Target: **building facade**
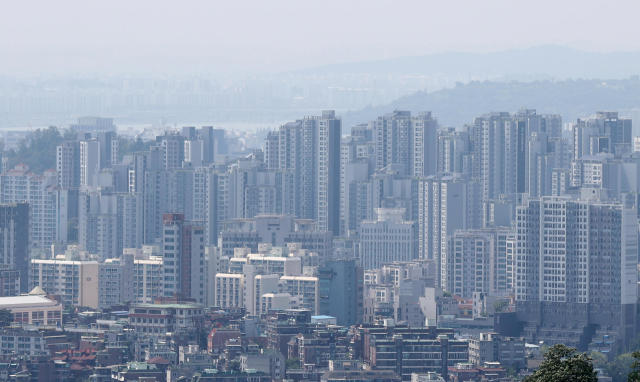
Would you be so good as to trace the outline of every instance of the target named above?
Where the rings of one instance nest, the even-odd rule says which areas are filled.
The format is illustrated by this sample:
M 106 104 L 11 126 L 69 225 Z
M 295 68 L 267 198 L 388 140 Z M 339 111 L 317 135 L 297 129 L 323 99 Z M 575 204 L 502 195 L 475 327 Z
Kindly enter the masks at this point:
M 567 324 L 577 325 L 577 329 L 590 325 L 613 327 L 619 341 L 624 344 L 631 338 L 635 338 L 635 303 L 637 299 L 636 272 L 638 251 L 637 214 L 635 208 L 627 208 L 621 205 L 586 201 L 573 201 L 568 198 L 546 197 L 528 200 L 524 205 L 517 207 L 516 247 L 516 273 L 515 288 L 518 319 L 548 327 Z M 585 338 L 565 341 L 581 342 L 581 347 L 591 339 L 586 333 Z M 564 341 L 557 336 L 551 336 L 550 341 Z

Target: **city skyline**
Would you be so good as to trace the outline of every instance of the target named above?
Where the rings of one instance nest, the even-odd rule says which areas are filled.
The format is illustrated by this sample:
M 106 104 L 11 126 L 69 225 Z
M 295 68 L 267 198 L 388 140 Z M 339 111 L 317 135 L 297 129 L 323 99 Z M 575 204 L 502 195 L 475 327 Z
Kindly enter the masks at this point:
M 155 0 L 95 2 L 72 0 L 61 3 L 5 2 L 0 17 L 0 380 L 11 382 L 605 382 L 640 381 L 640 39 L 640 3 L 581 1 L 356 1 L 293 2 L 289 0 L 228 2 Z

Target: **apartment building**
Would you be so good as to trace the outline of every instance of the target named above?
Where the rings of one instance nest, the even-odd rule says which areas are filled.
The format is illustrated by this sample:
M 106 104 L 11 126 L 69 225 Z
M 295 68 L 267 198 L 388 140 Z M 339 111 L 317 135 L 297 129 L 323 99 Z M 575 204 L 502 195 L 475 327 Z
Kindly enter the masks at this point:
M 360 226 L 361 234 L 361 247 L 360 260 L 364 269 L 370 269 L 379 268 L 382 263 L 388 263 L 398 261 L 410 261 L 419 258 L 418 247 L 418 226 L 416 222 L 402 220 L 405 209 L 385 208 L 376 208 L 377 217 L 377 221 L 363 221 Z
M 563 338 L 571 333 L 579 333 L 586 325 L 598 325 L 610 328 L 616 335 L 618 343 L 623 344 L 636 335 L 635 316 L 638 247 L 637 224 L 637 210 L 619 204 L 583 201 L 573 201 L 566 197 L 545 197 L 529 200 L 523 205 L 517 207 L 516 248 L 516 272 L 515 289 L 518 320 L 527 321 L 529 326 L 525 328 L 524 335 L 529 337 L 537 334 L 539 340 L 545 339 L 551 343 L 561 342 L 576 345 L 590 342 L 588 334 Z M 561 330 L 567 324 L 577 326 L 571 330 Z M 562 335 L 556 335 L 555 327 L 559 328 Z M 549 336 L 539 332 L 543 329 Z M 534 325 L 541 325 L 539 331 Z

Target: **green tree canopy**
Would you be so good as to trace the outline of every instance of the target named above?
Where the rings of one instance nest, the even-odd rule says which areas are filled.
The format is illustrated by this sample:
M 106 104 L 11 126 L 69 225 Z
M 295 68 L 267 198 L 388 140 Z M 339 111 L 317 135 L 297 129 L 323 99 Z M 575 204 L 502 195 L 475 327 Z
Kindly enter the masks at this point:
M 234 372 L 240 372 L 241 370 L 241 366 L 240 362 L 233 360 L 231 361 L 230 361 L 228 366 L 228 370 Z
M 628 382 L 640 382 L 640 351 L 637 350 L 630 354 L 633 359 L 633 363 L 631 365 L 631 372 L 628 374 L 627 379 Z
M 285 362 L 285 366 L 287 370 L 292 369 L 300 369 L 302 365 L 301 362 L 302 361 L 298 358 L 287 358 Z
M 123 136 L 118 137 L 119 160 L 123 159 L 124 155 L 127 155 L 139 152 L 144 152 L 149 151 L 150 147 L 156 143 L 155 141 L 144 141 L 139 137 L 135 139 L 130 138 Z
M 56 155 L 57 147 L 62 141 L 76 139 L 77 135 L 73 130 L 67 130 L 63 136 L 55 126 L 51 126 L 46 129 L 37 129 L 27 138 L 21 140 L 16 149 L 5 150 L 3 145 L 3 155 L 8 158 L 8 169 L 13 169 L 17 164 L 24 163 L 29 165 L 31 173 L 42 174 L 47 170 L 56 168 Z
M 532 375 L 522 380 L 525 382 L 597 382 L 597 373 L 594 369 L 591 358 L 584 353 L 580 353 L 574 348 L 570 348 L 562 344 L 552 346 L 543 356 L 544 360 L 539 369 L 535 371 Z
M 603 368 L 607 365 L 608 361 L 606 356 L 604 354 L 597 351 L 591 351 L 587 353 L 590 358 L 592 358 L 592 362 L 594 366 L 594 368 Z
M 495 311 L 495 313 L 499 313 L 503 311 L 508 305 L 509 304 L 505 301 L 497 301 L 493 304 Z
M 62 141 L 77 140 L 77 132 L 70 130 L 66 130 L 63 135 L 58 128 L 53 125 L 46 129 L 37 129 L 28 137 L 20 141 L 17 148 L 8 150 L 4 150 L 4 142 L 0 142 L 0 153 L 8 158 L 8 169 L 13 169 L 17 164 L 24 163 L 29 165 L 31 173 L 42 174 L 47 170 L 56 168 L 56 163 L 57 147 Z M 140 152 L 144 152 L 149 150 L 150 146 L 155 144 L 155 141 L 143 141 L 139 138 L 133 139 L 126 137 L 118 136 L 119 148 L 119 160 L 122 160 L 124 155 Z
M 613 382 L 623 382 L 627 381 L 627 376 L 629 375 L 634 359 L 630 353 L 617 355 L 613 362 L 608 362 L 603 365 L 603 369 L 608 376 L 611 377 Z
M 12 312 L 8 309 L 0 309 L 0 326 L 2 327 L 9 326 L 14 320 L 14 318 Z

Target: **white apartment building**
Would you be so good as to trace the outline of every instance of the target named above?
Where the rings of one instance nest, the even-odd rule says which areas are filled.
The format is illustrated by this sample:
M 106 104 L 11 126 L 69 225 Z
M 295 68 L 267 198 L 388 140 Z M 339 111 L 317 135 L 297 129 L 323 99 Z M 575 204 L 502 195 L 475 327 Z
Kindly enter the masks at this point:
M 98 293 L 100 276 L 99 271 L 99 262 L 96 255 L 92 258 L 88 253 L 75 250 L 67 250 L 66 254 L 49 260 L 37 259 L 31 259 L 31 287 L 38 286 L 48 293 L 54 295 L 60 295 L 62 304 L 66 306 L 87 306 L 95 309 L 99 307 Z
M 184 143 L 185 161 L 191 163 L 195 167 L 202 166 L 203 160 L 204 142 L 200 140 L 186 140 Z
M 363 221 L 361 224 L 361 254 L 360 262 L 364 269 L 369 269 L 378 268 L 384 263 L 399 261 L 410 261 L 418 258 L 418 237 L 417 224 L 412 221 L 403 221 L 402 218 L 405 209 L 377 208 L 376 212 L 379 218 L 375 221 Z
M 144 170 L 144 206 L 143 216 L 144 222 L 143 243 L 152 244 L 158 239 L 162 237 L 163 214 L 170 212 L 179 212 L 184 214 L 187 221 L 201 221 L 208 231 L 217 232 L 213 226 L 217 227 L 219 214 L 221 213 L 218 209 L 218 197 L 222 198 L 221 205 L 226 204 L 223 196 L 218 193 L 216 182 L 210 183 L 211 178 L 217 180 L 216 175 L 204 168 L 193 168 L 155 169 Z M 207 244 L 217 244 L 217 234 L 215 234 L 215 243 L 210 243 L 212 233 L 207 232 Z
M 280 290 L 279 284 L 280 276 L 273 274 L 260 274 L 250 277 L 251 273 L 248 269 L 245 269 L 245 288 L 246 292 L 245 301 L 245 307 L 247 310 L 247 314 L 257 315 L 260 310 L 262 295 L 273 293 L 278 293 Z
M 493 112 L 485 114 L 475 119 L 471 130 L 472 138 L 478 143 L 473 146 L 474 162 L 473 166 L 472 177 L 482 180 L 482 190 L 481 195 L 483 200 L 497 200 L 503 195 L 512 198 L 515 194 L 526 192 L 528 168 L 530 164 L 528 140 L 533 133 L 540 134 L 540 137 L 561 137 L 562 119 L 561 115 L 543 115 L 537 114 L 535 109 L 521 109 L 513 114 L 506 112 Z M 562 147 L 558 145 L 558 155 L 562 156 Z M 546 153 L 547 146 L 543 149 Z
M 330 231 L 339 234 L 340 209 L 340 159 L 341 119 L 335 116 L 334 110 L 323 110 L 321 116 L 304 118 L 281 126 L 277 135 L 273 134 L 269 136 L 266 156 L 269 169 L 292 172 L 294 179 L 294 193 L 296 205 L 292 214 L 304 219 L 313 219 L 317 221 L 319 231 Z M 276 150 L 279 154 L 279 162 L 275 164 Z
M 419 221 L 419 253 L 421 258 L 436 260 L 436 285 L 441 285 L 442 275 L 445 270 L 442 266 L 442 258 L 446 255 L 447 237 L 457 229 L 465 229 L 482 228 L 482 205 L 480 195 L 480 183 L 474 180 L 470 180 L 460 173 L 441 176 L 431 176 L 419 182 L 419 205 L 418 209 Z
M 408 262 L 396 262 L 384 264 L 380 268 L 364 270 L 364 285 L 387 284 L 397 287 L 401 287 L 405 282 L 424 277 L 435 277 L 435 265 L 433 261 L 425 260 L 416 260 Z
M 576 322 L 605 322 L 620 329 L 621 338 L 633 338 L 635 331 L 633 320 L 625 320 L 626 310 L 634 311 L 637 298 L 636 286 L 638 254 L 637 216 L 635 208 L 627 209 L 619 204 L 577 201 L 572 201 L 568 198 L 547 197 L 529 200 L 525 205 L 517 207 L 516 299 L 519 315 L 527 317 L 548 308 L 557 314 L 569 316 Z
M 371 142 L 369 142 L 363 137 L 353 137 L 349 136 L 342 139 L 341 147 L 340 188 L 340 235 L 345 237 L 349 230 L 357 230 L 359 222 L 367 218 L 358 219 L 358 206 L 351 206 L 352 201 L 356 203 L 360 200 L 353 197 L 356 190 L 351 190 L 359 183 L 369 184 L 370 169 L 373 170 L 374 152 L 375 145 Z M 360 197 L 363 195 L 356 195 Z
M 617 144 L 632 144 L 632 120 L 625 118 L 619 118 L 618 112 L 597 111 L 596 113 L 586 118 L 578 118 L 577 122 L 572 125 L 573 139 L 573 159 L 580 159 L 584 156 L 595 155 L 602 152 L 611 153 L 615 153 Z
M 287 293 L 299 302 L 299 308 L 308 309 L 314 312 L 314 314 L 319 314 L 320 310 L 320 285 L 319 278 L 315 276 L 284 276 L 280 278 L 280 280 L 282 287 L 282 293 Z
M 185 159 L 185 145 L 184 143 L 186 139 L 177 132 L 170 133 L 166 131 L 165 135 L 159 136 L 156 137 L 157 145 L 162 148 L 164 158 L 163 158 L 165 169 L 179 168 L 182 167 L 182 163 Z
M 258 306 L 255 314 L 259 316 L 268 313 L 270 309 L 281 310 L 289 309 L 291 305 L 291 296 L 287 293 L 264 293 L 260 299 L 260 303 Z
M 260 253 L 256 254 L 250 254 L 245 254 L 245 258 L 240 256 L 229 259 L 229 272 L 234 273 L 242 273 L 244 265 L 253 265 L 259 267 L 264 270 L 265 274 L 275 274 L 281 276 L 288 275 L 300 275 L 302 272 L 302 262 L 301 258 L 293 256 L 278 256 Z M 249 250 L 246 248 L 239 248 L 235 250 L 237 255 L 241 255 L 243 250 Z
M 79 141 L 64 141 L 57 148 L 56 167 L 58 174 L 58 187 L 65 189 L 74 188 L 78 188 L 80 185 L 80 145 Z
M 122 254 L 124 248 L 138 248 L 142 246 L 143 232 L 143 200 L 141 194 L 120 193 L 103 191 L 83 192 L 79 194 L 78 221 L 78 234 L 79 244 L 88 251 L 99 255 L 101 261 L 111 258 L 117 258 Z
M 397 111 L 378 117 L 373 123 L 373 140 L 375 144 L 376 162 L 375 169 L 379 170 L 392 164 L 404 166 L 403 173 L 412 176 L 420 176 L 435 175 L 437 170 L 438 126 L 437 119 L 431 116 L 431 112 L 420 112 L 418 116 L 412 116 L 410 111 Z
M 438 173 L 469 173 L 471 170 L 470 141 L 470 133 L 467 131 L 455 131 L 455 128 L 446 128 L 438 132 Z
M 205 261 L 205 241 L 204 228 L 191 222 L 185 221 L 184 214 L 163 214 L 163 239 L 162 250 L 164 279 L 163 296 L 170 297 L 177 293 L 181 293 L 192 298 L 202 304 L 207 300 L 206 293 L 207 289 L 206 285 L 207 265 Z
M 155 298 L 163 296 L 163 263 L 162 256 L 149 256 L 146 258 L 134 260 L 133 283 L 134 302 L 138 304 L 149 304 L 153 303 Z
M 233 258 L 236 248 L 249 247 L 253 253 L 259 252 L 258 244 L 268 243 L 276 247 L 283 247 L 293 243 L 299 244 L 298 248 L 317 253 L 320 262 L 327 260 L 333 254 L 333 238 L 331 232 L 319 231 L 315 221 L 307 219 L 296 219 L 293 215 L 259 215 L 252 219 L 234 219 L 224 222 L 223 228 L 220 234 L 221 238 L 220 242 L 223 255 Z
M 611 344 L 626 343 L 636 336 L 636 324 L 638 237 L 637 210 L 620 204 L 572 200 L 567 197 L 546 197 L 529 200 L 517 207 L 516 248 L 516 278 L 515 282 L 516 308 L 519 321 L 527 321 L 523 334 L 529 341 L 533 337 L 544 339 L 546 344 L 561 341 L 575 346 L 580 340 L 578 334 L 588 325 L 598 325 L 595 335 L 602 340 L 603 333 L 607 335 Z M 567 333 L 563 326 L 567 321 L 572 323 L 572 332 Z M 544 329 L 537 330 L 536 325 L 540 327 L 544 322 Z
M 101 145 L 99 140 L 95 139 L 80 142 L 80 186 L 94 186 L 94 176 L 101 168 Z
M 218 273 L 215 277 L 215 305 L 223 309 L 230 307 L 244 307 L 244 274 Z
M 65 243 L 67 239 L 67 232 L 69 201 L 69 195 L 68 190 L 62 190 L 57 187 L 58 175 L 55 170 L 47 170 L 42 176 L 31 173 L 28 165 L 20 164 L 0 176 L 0 204 L 23 202 L 29 203 L 29 249 L 34 250 L 45 251 L 54 243 Z
M 127 302 L 133 302 L 135 297 L 134 290 L 134 280 L 133 282 L 135 268 L 133 255 L 123 255 L 117 259 L 108 259 L 99 265 L 99 273 L 98 296 L 100 309 L 109 308 Z
M 134 269 L 133 256 L 124 256 L 120 259 L 110 259 L 104 263 L 100 263 L 97 255 L 72 248 L 66 251 L 64 255 L 59 255 L 53 259 L 31 259 L 31 287 L 38 286 L 48 293 L 61 296 L 61 302 L 66 306 L 86 306 L 96 309 L 108 308 L 129 301 L 133 301 L 133 273 Z
M 552 169 L 551 179 L 552 183 L 551 188 L 551 196 L 561 196 L 565 194 L 572 184 L 571 180 L 572 176 L 571 177 L 572 170 L 566 169 Z
M 517 235 L 516 298 L 520 301 L 540 301 L 582 303 L 596 302 L 616 305 L 634 303 L 637 289 L 626 281 L 637 274 L 637 220 L 635 209 L 624 209 L 621 205 L 572 201 L 568 198 L 547 197 L 529 200 L 526 205 L 517 207 Z M 610 285 L 607 291 L 597 287 L 594 283 Z
M 460 230 L 448 237 L 447 255 L 443 260 L 443 266 L 446 270 L 442 283 L 446 286 L 445 290 L 464 298 L 473 298 L 473 292 L 493 293 L 510 291 L 512 287 L 513 257 L 512 248 L 508 248 L 515 236 L 515 232 L 505 229 L 484 229 L 480 230 Z

